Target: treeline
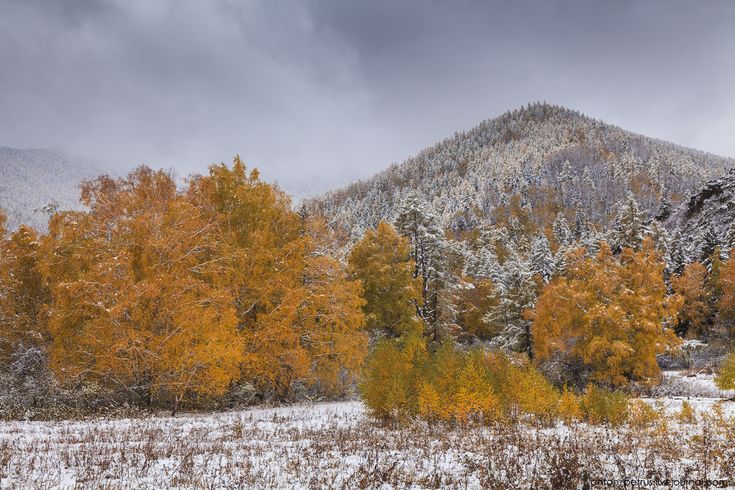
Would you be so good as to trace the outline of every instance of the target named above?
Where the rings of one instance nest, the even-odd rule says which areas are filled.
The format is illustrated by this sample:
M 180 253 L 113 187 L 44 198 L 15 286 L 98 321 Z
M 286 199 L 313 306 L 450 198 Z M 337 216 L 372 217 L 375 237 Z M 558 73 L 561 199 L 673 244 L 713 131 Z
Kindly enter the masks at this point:
M 181 188 L 169 173 L 141 167 L 122 179 L 103 177 L 81 184 L 81 199 L 87 210 L 58 212 L 51 217 L 47 235 L 24 226 L 9 234 L 0 224 L 0 375 L 3 416 L 33 416 L 58 405 L 81 411 L 126 405 L 166 409 L 228 407 L 260 401 L 287 401 L 351 396 L 356 385 L 372 412 L 391 422 L 412 417 L 459 422 L 515 420 L 523 413 L 547 419 L 555 417 L 613 420 L 612 407 L 620 407 L 617 390 L 660 382 L 658 355 L 674 351 L 683 337 L 731 344 L 735 331 L 735 264 L 717 238 L 703 240 L 697 261 L 682 253 L 684 238 L 670 236 L 655 222 L 647 219 L 632 196 L 621 206 L 614 224 L 604 234 L 579 211 L 571 226 L 560 212 L 548 228 L 536 229 L 527 208 L 514 201 L 496 215 L 496 226 L 482 226 L 463 234 L 447 232 L 416 193 L 405 199 L 393 224 L 381 222 L 349 247 L 317 216 L 292 210 L 288 197 L 236 158 L 232 166 L 213 165 L 206 176 L 191 176 Z M 731 386 L 735 357 L 723 364 L 722 387 Z
M 735 260 L 729 260 L 716 240 L 701 248 L 701 261 L 691 262 L 680 255 L 681 237 L 671 240 L 663 228 L 646 219 L 631 196 L 621 207 L 614 226 L 605 234 L 591 232 L 593 226 L 578 215 L 572 228 L 561 214 L 550 230 L 541 230 L 530 249 L 524 250 L 514 236 L 527 234 L 517 216 L 511 216 L 510 233 L 478 230 L 463 239 L 453 239 L 438 226 L 438 221 L 415 195 L 405 201 L 394 226 L 382 222 L 355 245 L 349 258 L 351 270 L 364 283 L 369 324 L 385 335 L 369 357 L 362 387 L 363 398 L 376 415 L 391 422 L 413 417 L 456 422 L 514 420 L 521 414 L 544 418 L 585 416 L 589 421 L 623 420 L 629 407 L 621 390 L 657 385 L 662 379 L 657 357 L 662 354 L 675 355 L 682 338 L 699 339 L 731 346 L 734 335 Z M 724 363 L 719 381 L 722 388 L 732 387 L 734 357 Z
M 49 402 L 53 389 L 68 388 L 73 393 L 91 393 L 84 402 L 173 408 L 208 404 L 214 400 L 291 399 L 297 396 L 342 396 L 348 392 L 368 350 L 360 282 L 348 278 L 344 267 L 335 259 L 333 238 L 323 222 L 293 213 L 287 196 L 259 179 L 257 171 L 248 172 L 238 157 L 232 166 L 211 166 L 209 175 L 191 177 L 182 190 L 170 174 L 141 167 L 122 180 L 105 177 L 82 183 L 81 198 L 88 211 L 57 213 L 50 219 L 48 235 L 39 236 L 29 227 L 21 227 L 0 242 L 0 362 L 4 376 L 3 407 L 30 407 Z M 38 381 L 45 373 L 52 378 L 41 392 Z

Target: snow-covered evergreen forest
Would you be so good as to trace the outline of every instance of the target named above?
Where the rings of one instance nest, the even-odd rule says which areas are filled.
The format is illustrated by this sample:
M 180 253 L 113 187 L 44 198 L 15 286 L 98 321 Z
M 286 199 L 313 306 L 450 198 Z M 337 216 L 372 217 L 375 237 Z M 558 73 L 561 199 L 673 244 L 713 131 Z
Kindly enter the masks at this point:
M 707 181 L 719 177 L 735 164 L 732 160 L 632 133 L 565 108 L 544 103 L 535 103 L 485 121 L 469 131 L 460 132 L 365 181 L 358 182 L 308 202 L 307 206 L 328 216 L 333 224 L 359 235 L 363 229 L 374 226 L 381 220 L 394 221 L 400 204 L 411 193 L 418 194 L 443 226 L 457 232 L 495 221 L 494 215 L 518 199 L 518 205 L 527 210 L 536 226 L 549 226 L 559 210 L 572 219 L 578 210 L 594 223 L 606 225 L 615 217 L 618 205 L 632 191 L 642 210 L 652 215 L 664 204 L 676 205 L 697 191 Z

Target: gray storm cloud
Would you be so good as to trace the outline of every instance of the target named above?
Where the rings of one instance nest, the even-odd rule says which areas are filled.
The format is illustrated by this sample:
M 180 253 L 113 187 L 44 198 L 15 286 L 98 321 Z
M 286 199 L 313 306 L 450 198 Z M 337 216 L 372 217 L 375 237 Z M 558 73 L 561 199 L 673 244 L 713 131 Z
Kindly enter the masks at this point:
M 312 193 L 367 176 L 456 131 L 532 101 L 541 100 L 570 107 L 631 130 L 724 155 L 735 156 L 735 2 L 622 1 L 618 2 L 560 1 L 483 2 L 475 1 L 255 1 L 79 0 L 74 1 L 0 0 L 0 145 L 19 147 L 58 147 L 97 160 L 120 173 L 140 163 L 176 168 L 180 174 L 204 170 L 209 163 L 228 160 L 236 153 L 293 192 Z

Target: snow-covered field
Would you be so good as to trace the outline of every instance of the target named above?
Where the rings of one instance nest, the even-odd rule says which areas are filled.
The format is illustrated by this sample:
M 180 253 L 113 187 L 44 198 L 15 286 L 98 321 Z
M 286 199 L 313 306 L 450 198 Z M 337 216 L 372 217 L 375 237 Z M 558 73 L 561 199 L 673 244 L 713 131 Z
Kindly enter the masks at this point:
M 571 488 L 600 479 L 646 478 L 725 479 L 727 487 L 735 484 L 735 403 L 706 397 L 688 398 L 699 414 L 697 423 L 681 425 L 675 416 L 685 397 L 673 396 L 661 399 L 667 410 L 666 424 L 632 428 L 590 427 L 584 424 L 548 427 L 514 426 L 464 429 L 428 426 L 419 422 L 398 430 L 385 429 L 369 418 L 360 402 L 330 403 L 201 415 L 164 416 L 139 419 L 0 423 L 0 488 L 408 488 Z M 711 389 L 711 379 L 696 376 L 683 384 L 702 384 Z M 702 413 L 719 403 L 723 416 L 707 416 Z

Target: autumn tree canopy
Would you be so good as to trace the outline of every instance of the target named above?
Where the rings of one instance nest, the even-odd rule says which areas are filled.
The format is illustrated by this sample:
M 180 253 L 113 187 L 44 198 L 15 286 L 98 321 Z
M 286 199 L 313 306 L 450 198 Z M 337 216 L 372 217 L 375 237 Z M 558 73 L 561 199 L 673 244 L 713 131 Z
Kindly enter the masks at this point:
M 186 397 L 220 396 L 235 383 L 248 382 L 264 393 L 285 394 L 298 382 L 334 392 L 355 374 L 363 360 L 365 340 L 360 284 L 349 280 L 338 261 L 319 253 L 318 238 L 291 208 L 289 200 L 280 190 L 260 181 L 257 171 L 248 172 L 238 157 L 232 167 L 214 165 L 207 176 L 194 177 L 180 190 L 171 174 L 142 167 L 123 179 L 102 178 L 84 183 L 81 196 L 89 211 L 59 213 L 51 219 L 48 236 L 42 240 L 42 271 L 51 291 L 53 305 L 48 310 L 48 326 L 53 339 L 50 351 L 52 367 L 64 382 L 93 381 L 135 394 L 144 401 L 170 400 L 175 406 Z
M 624 247 L 618 257 L 613 256 L 608 246 L 602 246 L 595 258 L 587 257 L 584 249 L 579 249 L 570 256 L 566 275 L 556 279 L 544 289 L 537 303 L 533 331 L 534 347 L 537 359 L 541 362 L 558 352 L 578 359 L 591 370 L 591 379 L 600 383 L 617 386 L 626 385 L 630 379 L 651 383 L 658 381 L 660 373 L 656 360 L 656 354 L 677 343 L 673 330 L 665 326 L 674 320 L 682 299 L 677 295 L 669 297 L 663 278 L 663 266 L 650 240 L 646 239 L 638 252 Z
M 50 338 L 47 328 L 46 314 L 50 295 L 40 268 L 40 253 L 37 233 L 29 227 L 22 226 L 6 239 L 3 227 L 5 217 L 0 212 L 0 361 L 8 361 L 13 354 L 21 355 L 29 349 L 43 349 Z
M 362 283 L 365 301 L 364 310 L 368 329 L 385 331 L 397 336 L 410 331 L 423 329 L 417 317 L 417 309 L 421 301 L 421 284 L 419 279 L 413 276 L 415 265 L 410 256 L 411 250 L 409 241 L 397 233 L 395 229 L 389 224 L 382 222 L 373 230 L 368 230 L 362 240 L 355 245 L 349 256 L 349 267 L 351 275 Z
M 707 280 L 707 269 L 701 262 L 695 262 L 686 266 L 680 276 L 673 276 L 671 280 L 672 288 L 684 299 L 679 315 L 679 322 L 677 329 L 682 335 L 692 338 L 696 338 L 705 334 L 710 315 L 706 286 Z

